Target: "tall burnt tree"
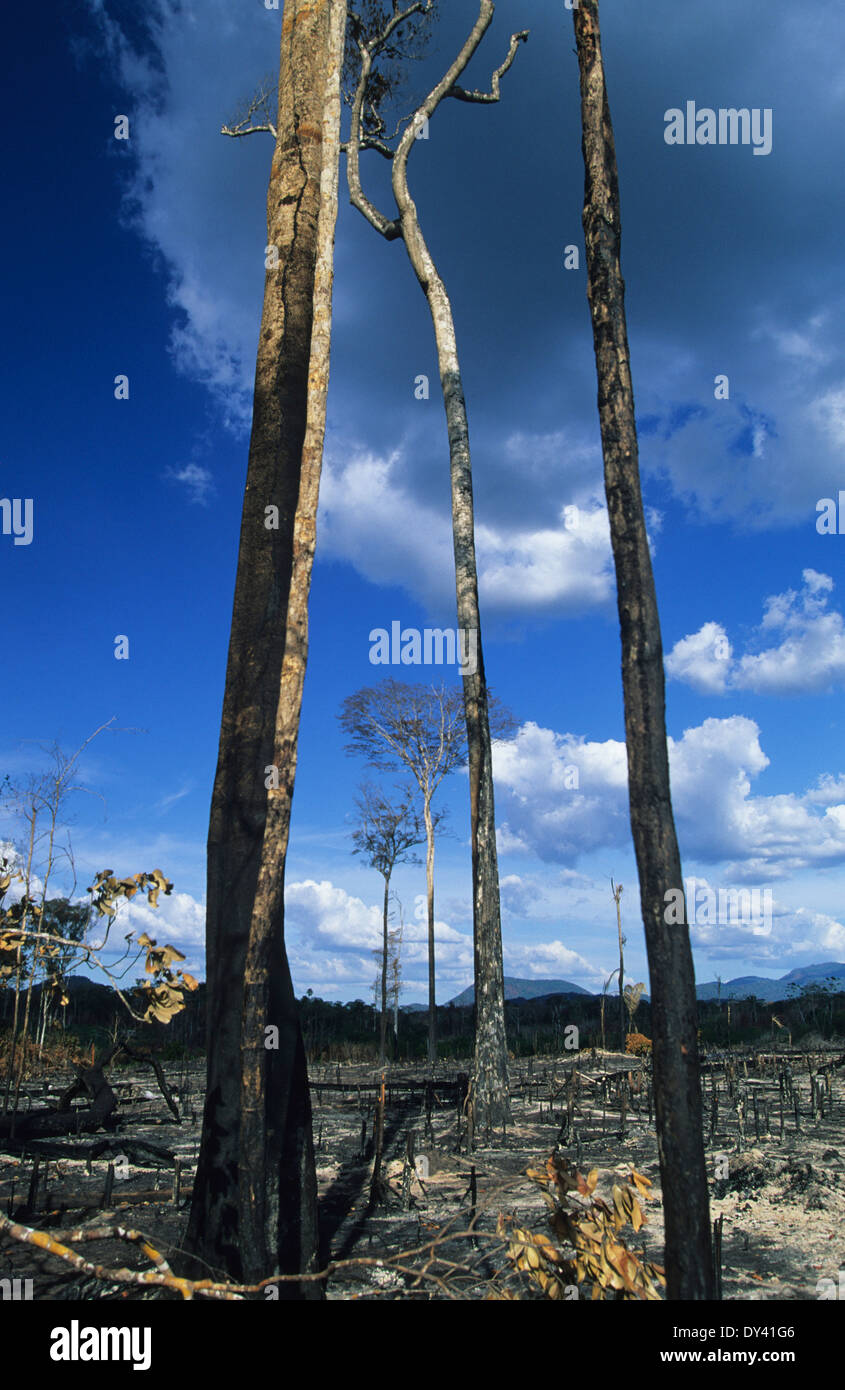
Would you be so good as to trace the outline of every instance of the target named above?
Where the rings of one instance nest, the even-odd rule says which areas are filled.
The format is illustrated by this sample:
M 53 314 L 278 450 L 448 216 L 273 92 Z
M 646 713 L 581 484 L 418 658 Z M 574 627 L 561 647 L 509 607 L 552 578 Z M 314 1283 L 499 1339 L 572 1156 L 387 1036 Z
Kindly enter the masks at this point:
M 579 65 L 585 178 L 584 225 L 606 493 L 616 574 L 621 640 L 630 808 L 650 974 L 656 1118 L 665 1219 L 667 1291 L 669 1299 L 710 1299 L 715 1297 L 702 1126 L 694 971 L 685 908 L 672 915 L 667 904 L 684 903 L 680 857 L 671 805 L 661 633 L 640 488 L 637 439 L 620 259 L 620 208 L 616 156 L 601 49 L 597 0 L 580 0 L 573 13 Z
M 208 837 L 207 950 L 207 1091 L 200 1153 L 186 1242 L 190 1271 L 212 1268 L 245 1281 L 312 1270 L 318 1255 L 316 1184 L 305 1054 L 284 944 L 284 877 L 307 646 L 307 612 L 324 430 L 329 357 L 333 244 L 337 205 L 341 71 L 345 30 L 346 0 L 286 0 L 282 28 L 276 139 L 268 190 L 268 265 L 256 368 L 253 414 L 218 759 Z M 280 1285 L 281 1297 L 320 1298 L 317 1281 Z
M 346 148 L 350 200 L 387 241 L 401 239 L 428 304 L 434 329 L 449 444 L 458 623 L 465 633 L 474 634 L 478 654 L 473 668 L 462 673 L 469 762 L 474 934 L 475 1022 L 474 1099 L 477 1126 L 487 1131 L 510 1120 L 501 925 L 488 697 L 482 648 L 475 545 L 473 496 L 468 420 L 450 298 L 423 235 L 417 208 L 408 186 L 407 161 L 417 136 L 445 98 L 490 105 L 500 99 L 500 80 L 508 70 L 527 31 L 512 35 L 506 59 L 493 74 L 490 92 L 464 89 L 457 83 L 484 38 L 494 15 L 493 0 L 480 0 L 478 18 L 454 62 L 405 125 L 395 150 L 390 145 L 378 106 L 385 88 L 374 65 L 395 44 L 397 31 L 416 15 L 429 15 L 434 0 L 417 0 L 401 10 L 395 1 L 390 16 L 377 5 L 350 9 L 350 23 L 358 51 L 358 81 L 352 105 L 351 131 Z M 362 191 L 358 154 L 365 149 L 372 149 L 391 162 L 392 187 L 399 217 L 391 219 L 380 212 Z

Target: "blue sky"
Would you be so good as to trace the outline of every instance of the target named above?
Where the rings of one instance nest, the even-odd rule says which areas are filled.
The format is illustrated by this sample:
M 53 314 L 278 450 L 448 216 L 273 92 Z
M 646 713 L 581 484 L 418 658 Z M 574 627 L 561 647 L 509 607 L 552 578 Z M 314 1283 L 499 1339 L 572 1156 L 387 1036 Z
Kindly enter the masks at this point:
M 262 292 L 270 137 L 227 141 L 219 128 L 278 61 L 280 16 L 257 0 L 152 0 L 140 7 L 108 0 L 80 0 L 49 19 L 33 7 L 14 10 L 3 96 L 7 142 L 0 498 L 33 500 L 32 543 L 0 535 L 6 650 L 0 771 L 16 778 L 41 765 L 38 744 L 57 739 L 70 751 L 114 715 L 82 760 L 83 782 L 100 795 L 74 798 L 71 830 L 81 886 L 105 866 L 123 875 L 160 866 L 176 885 L 157 913 L 130 904 L 125 923 L 180 946 L 192 970 L 203 973 L 204 843 L 217 746 Z M 602 30 L 621 181 L 623 258 L 642 469 L 664 638 L 673 794 L 685 874 L 714 889 L 769 888 L 773 912 L 765 923 L 696 921 L 692 930 L 697 976 L 779 975 L 800 964 L 844 958 L 845 769 L 841 757 L 845 652 L 843 535 L 818 533 L 817 503 L 845 488 L 842 212 L 845 17 L 837 0 L 805 8 L 763 0 L 693 6 L 602 0 Z M 564 269 L 565 247 L 582 244 L 578 80 L 570 13 L 552 0 L 503 0 L 466 82 L 485 87 L 515 28 L 531 30 L 493 108 L 444 102 L 411 156 L 410 179 L 424 229 L 453 301 L 470 418 L 486 665 L 490 682 L 519 725 L 495 758 L 506 973 L 562 977 L 597 990 L 617 961 L 610 876 L 622 884 L 629 975 L 648 981 L 627 810 L 618 629 L 603 488 L 585 269 Z M 345 756 L 336 714 L 345 695 L 386 675 L 434 681 L 443 671 L 370 665 L 371 629 L 455 625 L 447 450 L 430 317 L 400 242 L 387 245 L 347 203 L 342 167 L 329 417 L 311 612 L 311 643 L 287 879 L 287 939 L 296 988 L 335 998 L 369 997 L 380 930 L 380 878 L 349 853 L 354 796 L 366 769 Z M 472 979 L 467 779 L 457 772 L 442 789 L 453 832 L 437 848 L 438 998 L 447 1000 Z M 773 146 L 666 144 L 667 109 L 770 109 Z M 405 867 L 394 878 L 405 916 L 405 1001 L 426 997 L 422 869 Z M 451 0 L 424 59 L 413 67 L 407 109 L 446 68 L 477 12 L 476 0 Z M 362 161 L 370 194 L 391 212 L 384 168 L 374 154 Z M 419 374 L 431 377 L 430 400 L 414 398 Z M 129 400 L 114 399 L 117 375 L 129 376 Z M 119 114 L 129 116 L 129 140 L 113 138 Z M 116 636 L 129 637 L 129 660 L 115 660 Z M 715 398 L 718 375 L 729 377 L 729 399 Z

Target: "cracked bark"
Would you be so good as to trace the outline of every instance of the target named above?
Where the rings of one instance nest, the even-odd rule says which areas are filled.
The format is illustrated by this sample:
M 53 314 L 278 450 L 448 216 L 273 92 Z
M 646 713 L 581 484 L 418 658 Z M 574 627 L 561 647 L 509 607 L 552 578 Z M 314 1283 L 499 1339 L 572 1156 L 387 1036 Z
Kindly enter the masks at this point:
M 193 1270 L 208 1266 L 245 1281 L 314 1269 L 318 1248 L 316 1184 L 305 1054 L 284 943 L 284 877 L 307 646 L 307 611 L 325 421 L 340 115 L 340 75 L 346 19 L 346 0 L 286 0 L 282 27 L 278 119 L 267 201 L 268 243 L 278 248 L 279 266 L 267 271 L 256 370 L 252 425 L 217 768 L 209 825 L 207 916 L 207 1088 L 201 1148 L 185 1247 Z M 320 1298 L 317 1284 L 281 1285 L 281 1298 Z M 278 1049 L 265 1048 L 265 1027 L 279 1028 Z M 278 507 L 278 529 L 267 527 L 266 507 Z M 265 787 L 266 768 L 278 768 L 278 787 Z
M 636 428 L 620 259 L 621 233 L 617 165 L 601 50 L 597 0 L 582 0 L 573 12 L 580 75 L 585 187 L 583 218 L 587 254 L 588 286 L 598 381 L 598 402 L 620 624 L 631 824 L 636 854 L 651 985 L 656 1123 L 665 1218 L 667 1294 L 670 1299 L 711 1299 L 715 1297 L 701 1109 L 694 972 L 687 923 L 669 924 L 665 918 L 666 893 L 684 888 L 671 802 L 660 625 L 641 496 Z

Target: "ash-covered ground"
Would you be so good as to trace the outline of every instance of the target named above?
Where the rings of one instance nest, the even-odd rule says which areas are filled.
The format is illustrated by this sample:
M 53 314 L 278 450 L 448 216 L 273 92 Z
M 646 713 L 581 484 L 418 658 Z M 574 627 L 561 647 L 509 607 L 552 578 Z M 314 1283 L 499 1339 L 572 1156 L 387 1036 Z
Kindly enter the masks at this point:
M 458 1067 L 439 1067 L 429 1089 L 424 1068 L 317 1065 L 310 1067 L 324 1265 L 332 1268 L 325 1285 L 327 1299 L 432 1300 L 545 1296 L 525 1274 L 514 1270 L 496 1226 L 500 1214 L 514 1217 L 522 1228 L 550 1235 L 543 1195 L 524 1170 L 541 1168 L 555 1149 L 583 1174 L 598 1169 L 597 1193 L 604 1197 L 634 1169 L 653 1183 L 642 1203 L 647 1222 L 636 1236 L 630 1226 L 621 1232 L 636 1255 L 662 1265 L 663 1223 L 650 1074 L 647 1065 L 618 1054 L 588 1052 L 511 1063 L 513 1123 L 502 1136 L 469 1135 Z M 721 1054 L 703 1064 L 703 1096 L 712 1218 L 722 1220 L 722 1297 L 727 1300 L 816 1300 L 845 1267 L 845 1069 L 840 1048 L 786 1054 Z M 199 1144 L 204 1065 L 176 1063 L 164 1067 L 182 1119 L 176 1123 L 148 1069 L 113 1067 L 109 1079 L 119 1098 L 117 1129 L 29 1145 L 25 1153 L 0 1150 L 0 1210 L 20 1223 L 65 1239 L 85 1260 L 105 1268 L 151 1269 L 140 1246 L 110 1237 L 75 1242 L 66 1238 L 75 1228 L 134 1228 L 176 1266 Z M 54 1256 L 0 1233 L 0 1279 L 30 1280 L 34 1300 L 180 1298 L 179 1292 L 134 1286 L 70 1267 Z M 23 1107 L 42 1105 L 72 1079 L 71 1072 L 29 1086 Z M 377 1188 L 372 1188 L 381 1077 L 385 1083 L 383 1152 Z M 106 1189 L 109 1163 L 115 1165 L 111 1194 Z M 37 1183 L 33 1179 L 35 1151 L 40 1155 Z

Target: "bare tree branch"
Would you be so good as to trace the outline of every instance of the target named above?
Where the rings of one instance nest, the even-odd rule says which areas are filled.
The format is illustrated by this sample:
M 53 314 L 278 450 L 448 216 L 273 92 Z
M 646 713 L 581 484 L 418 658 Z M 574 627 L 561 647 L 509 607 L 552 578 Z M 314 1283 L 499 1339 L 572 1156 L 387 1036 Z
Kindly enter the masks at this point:
M 116 978 L 102 962 L 92 947 L 81 941 L 75 941 L 52 933 L 40 932 L 11 926 L 7 928 L 1 928 L 4 937 L 13 944 L 38 941 L 69 946 L 85 956 L 87 961 L 99 968 L 109 980 L 115 992 L 124 1004 L 134 1021 L 143 1023 L 148 1021 L 144 1016 L 135 1013 L 126 997 L 117 984 Z M 133 959 L 137 961 L 140 957 L 140 951 Z
M 221 134 L 236 138 L 258 133 L 271 133 L 275 140 L 277 136 L 277 127 L 272 118 L 270 79 L 265 79 L 253 95 L 242 114 L 234 119 L 233 124 L 224 124 L 221 128 Z M 262 119 L 258 123 L 252 119 L 257 115 Z
M 362 129 L 362 113 L 374 57 L 373 49 L 380 39 L 383 44 L 385 30 L 369 43 L 365 44 L 360 38 L 356 38 L 361 60 L 361 66 L 352 106 L 350 137 L 343 147 L 347 155 L 347 179 L 351 202 L 377 231 L 389 241 L 395 240 L 402 236 L 400 221 L 389 218 L 379 211 L 363 192 L 360 178 L 359 155 L 361 148 L 375 148 L 392 162 L 394 154 L 376 137 L 374 143 L 366 144 Z M 420 10 L 419 0 L 407 13 Z M 395 28 L 396 15 L 390 25 Z
M 275 1275 L 254 1283 L 216 1282 L 210 1279 L 194 1280 L 175 1276 L 164 1258 L 141 1232 L 117 1225 L 78 1228 L 49 1233 L 15 1222 L 0 1211 L 0 1235 L 40 1249 L 76 1269 L 104 1282 L 171 1289 L 188 1301 L 196 1295 L 239 1302 L 247 1294 L 263 1294 L 268 1286 L 304 1282 L 321 1282 L 335 1274 L 350 1274 L 368 1268 L 389 1270 L 413 1280 L 412 1289 L 427 1282 L 452 1301 L 474 1296 L 451 1286 L 449 1280 L 457 1275 L 472 1276 L 477 1257 L 467 1264 L 448 1257 L 442 1247 L 457 1241 L 485 1241 L 505 1254 L 509 1238 L 499 1233 L 479 1230 L 480 1218 L 498 1209 L 507 1190 L 525 1185 L 526 1174 L 520 1174 L 499 1183 L 481 1200 L 464 1230 L 454 1229 L 460 1215 L 456 1213 L 428 1241 L 383 1257 L 359 1256 L 329 1261 L 323 1269 L 305 1273 Z M 70 1246 L 108 1238 L 138 1245 L 154 1266 L 151 1270 L 112 1268 L 85 1259 Z M 422 1267 L 409 1262 L 421 1258 Z M 496 1273 L 490 1284 L 495 1287 Z
M 393 181 L 394 194 L 402 216 L 415 210 L 408 191 L 406 166 L 410 149 L 423 122 L 431 117 L 439 104 L 449 93 L 477 50 L 492 20 L 495 8 L 492 0 L 480 0 L 479 14 L 473 27 L 459 53 L 447 72 L 418 108 L 404 132 L 397 150 Z
M 234 127 L 230 127 L 226 125 L 221 127 L 221 134 L 234 138 L 237 138 L 257 133 L 270 133 L 274 138 L 277 138 L 277 133 L 276 126 L 270 122 L 260 125 L 247 124 L 243 122 Z
M 491 89 L 489 93 L 476 90 L 468 90 L 455 85 L 444 95 L 467 102 L 486 103 L 494 103 L 500 101 L 500 79 L 506 74 L 513 62 L 520 42 L 527 41 L 530 31 L 524 30 L 512 35 L 508 54 L 504 62 L 493 74 L 491 80 Z

